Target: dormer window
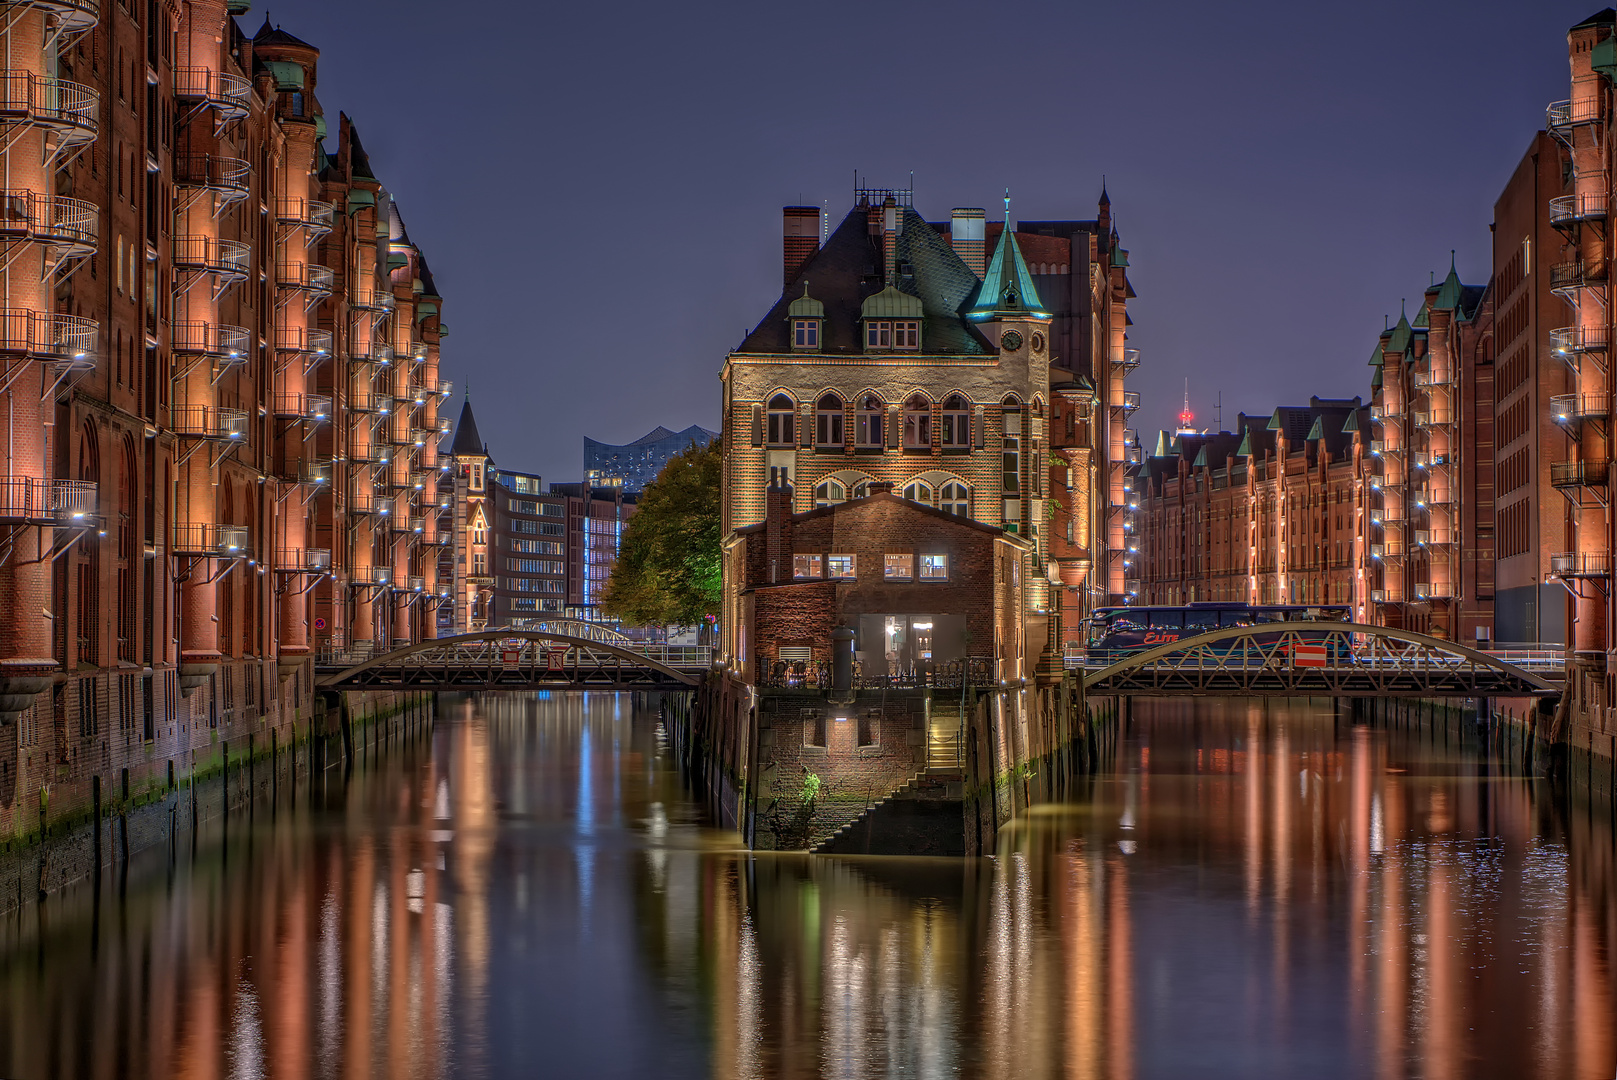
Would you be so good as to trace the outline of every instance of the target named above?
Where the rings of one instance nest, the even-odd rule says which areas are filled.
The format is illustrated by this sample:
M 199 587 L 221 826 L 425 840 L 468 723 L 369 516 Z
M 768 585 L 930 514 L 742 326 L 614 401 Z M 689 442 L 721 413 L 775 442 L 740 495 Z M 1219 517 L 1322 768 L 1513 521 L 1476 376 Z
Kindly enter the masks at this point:
M 923 317 L 923 307 L 919 298 L 901 291 L 892 285 L 867 298 L 862 305 L 861 318 L 865 327 L 866 351 L 897 350 L 916 350 L 920 348 L 921 324 Z
M 920 324 L 918 320 L 867 320 L 867 350 L 888 349 L 900 349 L 913 350 L 919 347 Z
M 804 282 L 804 294 L 792 301 L 788 308 L 788 318 L 792 350 L 818 350 L 821 346 L 823 323 L 825 315 L 823 304 L 808 295 L 808 283 Z

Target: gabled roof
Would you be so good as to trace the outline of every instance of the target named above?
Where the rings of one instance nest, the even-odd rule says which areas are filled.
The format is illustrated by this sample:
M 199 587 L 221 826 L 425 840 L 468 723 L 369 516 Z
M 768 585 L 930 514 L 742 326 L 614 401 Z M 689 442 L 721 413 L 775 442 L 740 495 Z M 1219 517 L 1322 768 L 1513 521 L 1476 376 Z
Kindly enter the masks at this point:
M 349 159 L 351 175 L 356 178 L 376 179 L 370 163 L 357 131 L 357 127 L 353 125 L 351 118 L 348 118 L 347 128 L 349 135 Z
M 255 46 L 270 45 L 285 45 L 311 49 L 316 49 L 311 44 L 283 30 L 278 26 L 272 26 L 267 12 L 263 26 L 257 31 L 252 40 Z
M 1440 287 L 1436 296 L 1431 302 L 1431 307 L 1437 310 L 1453 310 L 1459 306 L 1462 295 L 1463 286 L 1451 260 L 1451 269 Z
M 978 532 L 998 536 L 1023 546 L 1028 545 L 1028 541 L 1003 529 L 908 500 L 889 492 L 877 492 L 864 497 L 792 514 L 790 519 L 795 523 L 857 511 L 862 508 L 888 503 L 897 505 L 916 514 L 939 520 L 945 523 Z M 737 535 L 761 533 L 767 528 L 767 520 L 735 529 Z
M 865 348 L 860 323 L 863 301 L 889 286 L 883 267 L 882 237 L 870 235 L 866 207 L 856 205 L 787 286 L 775 304 L 735 351 L 742 353 L 785 354 L 792 352 L 789 321 L 789 306 L 804 293 L 804 282 L 812 282 L 812 292 L 825 310 L 819 354 L 862 354 Z M 910 207 L 901 207 L 892 287 L 920 300 L 926 322 L 922 334 L 921 352 L 931 355 L 989 355 L 995 352 L 983 336 L 961 316 L 966 304 L 978 288 L 978 278 L 943 238 Z
M 468 390 L 456 428 L 450 454 L 457 456 L 486 456 L 485 444 L 480 436 L 470 403 Z
M 1013 230 L 1007 228 L 1002 231 L 992 259 L 968 311 L 968 317 L 978 321 L 1002 314 L 1021 316 L 1026 314 L 1047 315 Z
M 1400 319 L 1393 329 L 1386 347 L 1387 351 L 1398 354 L 1403 354 L 1409 350 L 1413 334 L 1411 325 L 1401 310 Z
M 1572 30 L 1589 27 L 1608 26 L 1617 24 L 1617 9 L 1609 7 L 1598 12 L 1572 27 Z

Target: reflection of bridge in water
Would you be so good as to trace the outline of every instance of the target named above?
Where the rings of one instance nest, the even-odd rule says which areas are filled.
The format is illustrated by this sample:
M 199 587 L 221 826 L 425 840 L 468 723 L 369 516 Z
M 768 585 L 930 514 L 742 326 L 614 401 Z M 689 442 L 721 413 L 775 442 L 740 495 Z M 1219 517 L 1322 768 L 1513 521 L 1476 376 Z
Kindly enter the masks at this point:
M 327 653 L 316 658 L 316 687 L 322 691 L 385 690 L 481 691 L 570 690 L 619 691 L 689 690 L 712 664 L 711 647 L 640 644 L 615 634 L 616 641 L 534 629 L 507 629 L 425 641 L 383 654 Z
M 1091 661 L 1085 666 L 1084 687 L 1089 696 L 1207 696 L 1468 697 L 1487 698 L 1543 696 L 1560 692 L 1545 657 L 1525 656 L 1511 660 L 1410 631 L 1362 624 L 1322 622 L 1297 622 L 1222 629 L 1128 655 L 1110 664 Z

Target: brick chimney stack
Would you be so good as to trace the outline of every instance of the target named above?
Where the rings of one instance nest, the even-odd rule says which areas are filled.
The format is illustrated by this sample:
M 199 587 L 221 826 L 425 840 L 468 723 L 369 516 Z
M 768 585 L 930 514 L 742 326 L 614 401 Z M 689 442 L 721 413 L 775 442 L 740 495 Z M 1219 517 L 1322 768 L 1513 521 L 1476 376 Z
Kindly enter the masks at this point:
M 956 208 L 951 211 L 951 225 L 950 242 L 954 250 L 980 280 L 986 272 L 986 214 L 982 208 Z
M 883 277 L 888 284 L 896 284 L 897 268 L 896 251 L 897 237 L 901 229 L 902 214 L 894 197 L 888 196 L 885 200 L 882 207 L 883 247 Z
M 821 208 L 810 206 L 785 206 L 783 210 L 783 244 L 784 284 L 789 286 L 797 279 L 806 265 L 819 249 L 821 225 Z
M 793 489 L 787 481 L 785 471 L 772 469 L 770 483 L 765 494 L 765 517 L 766 555 L 769 583 L 792 580 L 792 568 L 790 564 L 793 503 Z

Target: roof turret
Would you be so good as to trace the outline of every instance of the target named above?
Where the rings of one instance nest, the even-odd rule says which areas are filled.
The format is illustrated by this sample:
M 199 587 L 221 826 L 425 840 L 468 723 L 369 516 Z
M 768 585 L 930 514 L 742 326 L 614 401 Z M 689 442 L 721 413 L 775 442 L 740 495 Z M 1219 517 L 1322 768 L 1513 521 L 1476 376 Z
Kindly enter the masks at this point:
M 979 320 L 1008 316 L 1048 317 L 1013 231 L 1008 224 L 1001 232 L 997 246 L 976 295 L 968 309 L 968 319 Z

